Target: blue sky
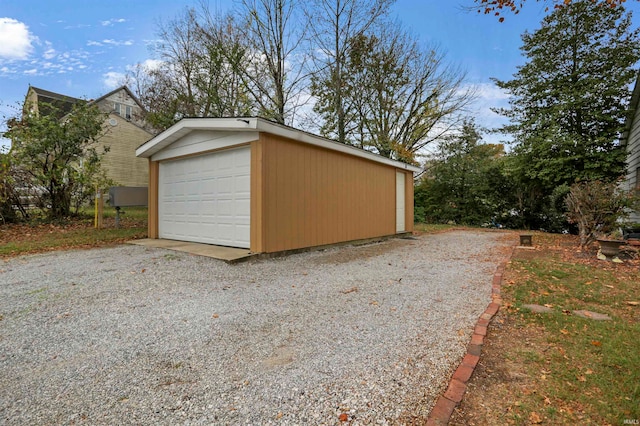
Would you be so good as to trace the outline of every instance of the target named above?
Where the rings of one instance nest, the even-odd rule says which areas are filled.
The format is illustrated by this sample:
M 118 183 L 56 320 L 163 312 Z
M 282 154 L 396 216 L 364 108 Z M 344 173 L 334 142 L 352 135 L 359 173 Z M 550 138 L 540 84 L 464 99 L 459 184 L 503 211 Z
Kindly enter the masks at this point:
M 158 22 L 170 19 L 187 6 L 198 6 L 199 0 L 139 0 L 135 1 L 55 0 L 0 0 L 0 117 L 15 115 L 15 107 L 23 101 L 29 85 L 77 97 L 96 98 L 117 87 L 120 78 L 130 66 L 154 58 L 148 46 L 157 38 Z M 524 60 L 520 54 L 520 36 L 523 31 L 534 31 L 546 13 L 544 8 L 553 3 L 529 0 L 520 15 L 505 14 L 506 21 L 500 24 L 495 17 L 465 10 L 474 4 L 472 0 L 398 0 L 390 12 L 427 43 L 436 43 L 447 54 L 447 58 L 467 71 L 468 83 L 476 87 L 479 95 L 473 109 L 479 123 L 486 126 L 496 126 L 502 121 L 488 108 L 506 105 L 506 97 L 491 82 L 490 78 L 509 79 Z M 209 0 L 210 9 L 224 12 L 234 7 L 234 0 Z M 640 1 L 627 1 L 627 9 L 633 10 L 635 27 L 640 26 Z

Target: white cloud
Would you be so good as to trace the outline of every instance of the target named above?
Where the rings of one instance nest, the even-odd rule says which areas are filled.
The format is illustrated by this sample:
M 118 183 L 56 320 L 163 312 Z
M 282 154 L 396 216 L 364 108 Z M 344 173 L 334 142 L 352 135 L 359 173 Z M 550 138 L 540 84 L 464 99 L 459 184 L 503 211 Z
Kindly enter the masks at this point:
M 110 39 L 105 39 L 100 42 L 94 42 L 92 43 L 97 43 L 93 45 L 100 45 L 104 44 L 105 45 L 120 46 L 124 45 L 125 46 L 129 46 L 134 44 L 134 40 L 125 40 L 125 41 Z M 98 44 L 101 43 L 103 44 Z
M 26 60 L 33 51 L 33 42 L 37 41 L 37 37 L 30 33 L 27 25 L 12 18 L 5 17 L 0 19 L 0 59 L 19 60 Z
M 103 46 L 103 44 L 97 41 L 90 40 L 87 42 L 87 46 Z
M 106 21 L 101 21 L 101 25 L 104 26 L 111 26 L 115 23 L 122 23 L 126 22 L 126 19 L 122 18 L 113 18 L 115 19 L 104 20 Z
M 53 47 L 52 43 L 47 41 L 45 43 L 46 49 L 44 53 L 43 52 L 43 57 L 48 60 L 53 59 L 57 54 L 56 50 Z
M 107 89 L 114 89 L 120 86 L 125 77 L 125 75 L 121 73 L 111 71 L 103 74 L 103 83 Z
M 147 70 L 152 71 L 157 70 L 162 66 L 163 62 L 163 61 L 155 59 L 148 59 L 143 62 L 142 61 L 142 66 Z
M 33 68 L 33 69 L 26 70 L 25 69 L 24 74 L 29 75 L 34 75 L 38 74 L 38 69 Z

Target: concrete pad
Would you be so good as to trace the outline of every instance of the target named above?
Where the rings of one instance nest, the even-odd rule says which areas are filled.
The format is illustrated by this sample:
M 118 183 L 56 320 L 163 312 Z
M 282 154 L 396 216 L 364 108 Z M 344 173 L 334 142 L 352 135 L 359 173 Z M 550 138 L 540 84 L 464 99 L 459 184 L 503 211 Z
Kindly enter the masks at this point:
M 140 239 L 127 242 L 130 244 L 139 245 L 147 247 L 160 248 L 183 252 L 223 260 L 229 263 L 233 263 L 246 260 L 256 255 L 248 249 L 221 246 L 199 243 L 162 239 Z

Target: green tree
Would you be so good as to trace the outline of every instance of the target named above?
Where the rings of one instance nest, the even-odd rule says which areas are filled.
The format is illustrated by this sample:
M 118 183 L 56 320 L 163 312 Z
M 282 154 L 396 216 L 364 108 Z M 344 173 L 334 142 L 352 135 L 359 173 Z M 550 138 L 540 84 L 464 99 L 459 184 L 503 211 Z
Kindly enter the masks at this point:
M 499 21 L 504 22 L 504 16 L 501 16 L 505 10 L 515 14 L 519 13 L 525 2 L 525 0 L 473 0 L 477 4 L 468 8 L 472 10 L 477 10 L 478 13 L 491 14 L 495 16 L 499 16 Z M 620 6 L 628 0 L 593 0 L 593 3 L 597 4 L 603 8 L 608 7 L 612 8 Z M 564 7 L 572 3 L 572 0 L 544 0 L 542 1 L 548 4 L 546 8 L 547 12 L 552 4 L 554 10 Z M 536 0 L 538 3 L 540 0 Z
M 504 155 L 503 145 L 483 144 L 480 130 L 472 120 L 465 120 L 459 133 L 447 136 L 439 145 L 438 151 L 427 165 L 427 173 L 416 189 L 416 206 L 420 207 L 426 218 L 438 222 L 453 221 L 457 223 L 473 225 L 481 225 L 503 215 L 508 206 L 506 202 L 509 192 L 508 184 L 502 172 L 502 162 Z
M 12 141 L 11 155 L 15 166 L 20 169 L 25 177 L 23 184 L 34 189 L 41 195 L 43 207 L 47 208 L 50 218 L 61 218 L 70 215 L 72 205 L 78 205 L 76 197 L 86 197 L 86 192 L 81 189 L 87 186 L 91 187 L 102 180 L 104 176 L 101 172 L 100 163 L 103 154 L 98 147 L 98 139 L 104 134 L 103 125 L 106 116 L 94 105 L 84 103 L 75 105 L 72 111 L 61 119 L 57 118 L 57 114 L 40 115 L 29 112 L 30 108 L 26 107 L 21 118 L 9 119 L 7 135 Z M 50 104 L 51 111 L 56 111 L 56 107 Z
M 532 34 L 524 33 L 522 51 L 528 62 L 519 68 L 512 81 L 496 80 L 496 84 L 510 94 L 510 108 L 497 111 L 509 118 L 510 123 L 501 130 L 514 136 L 519 180 L 532 190 L 548 198 L 560 187 L 567 187 L 579 180 L 615 180 L 622 174 L 625 164 L 625 152 L 618 142 L 627 112 L 630 98 L 629 87 L 637 74 L 633 67 L 640 58 L 640 40 L 638 30 L 631 30 L 631 16 L 621 7 L 603 9 L 589 0 L 573 2 L 556 10 L 542 21 L 541 28 Z

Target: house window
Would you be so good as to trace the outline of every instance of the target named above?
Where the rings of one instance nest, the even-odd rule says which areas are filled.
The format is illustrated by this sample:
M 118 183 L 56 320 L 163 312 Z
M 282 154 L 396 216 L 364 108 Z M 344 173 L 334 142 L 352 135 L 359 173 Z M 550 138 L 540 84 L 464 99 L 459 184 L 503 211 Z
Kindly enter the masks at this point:
M 117 103 L 114 103 L 114 106 L 113 111 L 118 114 L 120 115 L 121 113 L 121 104 Z
M 132 118 L 132 107 L 130 106 L 125 106 L 125 118 L 129 120 Z

